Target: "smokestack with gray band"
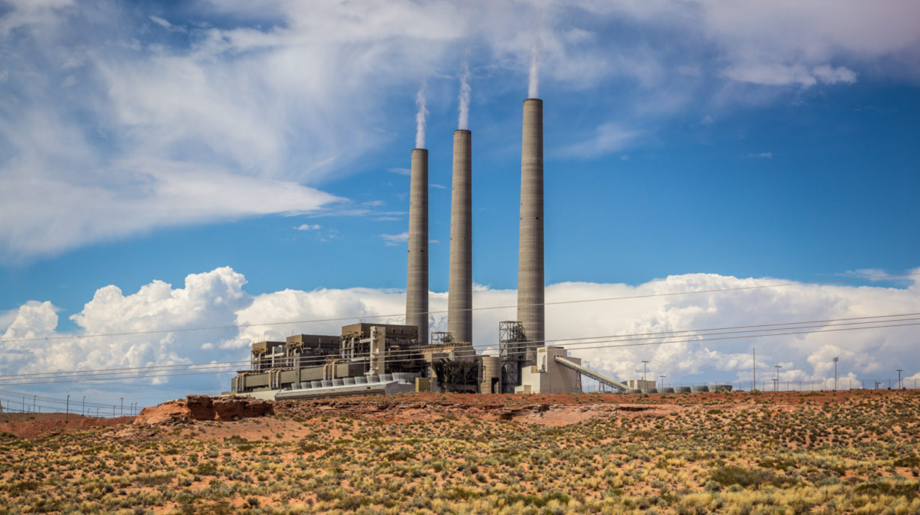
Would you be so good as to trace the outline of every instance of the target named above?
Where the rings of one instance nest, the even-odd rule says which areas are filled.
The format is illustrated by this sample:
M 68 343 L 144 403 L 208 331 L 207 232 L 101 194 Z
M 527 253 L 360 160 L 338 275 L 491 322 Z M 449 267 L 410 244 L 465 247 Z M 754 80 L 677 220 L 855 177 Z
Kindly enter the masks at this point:
M 520 223 L 518 291 L 518 320 L 522 323 L 526 338 L 530 341 L 541 342 L 545 341 L 544 324 L 544 217 L 543 150 L 543 131 L 542 100 L 535 98 L 529 98 L 524 100 L 521 173 L 521 200 Z
M 467 130 L 455 130 L 454 135 L 452 185 L 451 225 L 448 314 L 448 329 L 453 340 L 459 342 L 472 342 L 472 230 L 471 213 L 472 209 L 471 198 L 471 132 Z
M 428 150 L 421 148 L 412 150 L 409 221 L 408 257 L 406 324 L 418 326 L 418 343 L 428 344 L 428 270 L 429 266 L 428 247 Z

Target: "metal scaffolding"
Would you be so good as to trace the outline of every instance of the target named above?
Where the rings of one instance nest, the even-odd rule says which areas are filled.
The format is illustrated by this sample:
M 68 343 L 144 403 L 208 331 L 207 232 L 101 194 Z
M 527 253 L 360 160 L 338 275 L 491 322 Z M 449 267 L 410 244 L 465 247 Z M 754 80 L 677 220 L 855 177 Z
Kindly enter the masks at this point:
M 500 321 L 499 351 L 502 363 L 502 393 L 514 393 L 515 386 L 520 386 L 522 378 L 521 371 L 524 367 L 536 365 L 536 344 L 527 342 L 522 322 L 516 321 Z
M 441 345 L 451 343 L 454 341 L 450 332 L 442 331 L 432 331 L 431 334 L 431 345 Z

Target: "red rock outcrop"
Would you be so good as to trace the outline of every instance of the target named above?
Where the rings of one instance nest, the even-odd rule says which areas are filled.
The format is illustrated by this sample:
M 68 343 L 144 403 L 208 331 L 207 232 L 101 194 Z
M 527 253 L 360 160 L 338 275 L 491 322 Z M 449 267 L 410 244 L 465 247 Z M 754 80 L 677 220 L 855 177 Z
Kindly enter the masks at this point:
M 204 395 L 188 395 L 185 401 L 172 401 L 155 406 L 144 408 L 133 423 L 140 425 L 165 425 L 183 423 L 195 420 L 205 420 L 228 421 L 264 416 L 274 414 L 271 402 L 247 397 L 211 397 Z

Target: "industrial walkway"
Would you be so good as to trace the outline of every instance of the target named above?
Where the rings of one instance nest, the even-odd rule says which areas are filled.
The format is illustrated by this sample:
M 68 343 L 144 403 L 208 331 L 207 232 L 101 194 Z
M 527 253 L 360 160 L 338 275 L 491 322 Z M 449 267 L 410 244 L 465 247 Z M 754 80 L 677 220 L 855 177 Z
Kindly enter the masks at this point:
M 627 390 L 629 388 L 624 384 L 619 382 L 597 372 L 570 361 L 560 356 L 556 356 L 554 361 L 565 367 L 580 373 L 601 383 L 623 391 Z

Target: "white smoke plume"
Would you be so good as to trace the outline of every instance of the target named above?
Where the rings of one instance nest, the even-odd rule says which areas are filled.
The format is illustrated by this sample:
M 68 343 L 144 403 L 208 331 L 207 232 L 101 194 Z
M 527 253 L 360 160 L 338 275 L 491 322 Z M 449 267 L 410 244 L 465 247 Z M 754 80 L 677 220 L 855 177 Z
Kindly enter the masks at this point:
M 469 103 L 470 101 L 471 88 L 469 84 L 470 74 L 468 63 L 464 61 L 463 66 L 463 72 L 460 78 L 461 82 L 460 86 L 459 105 L 459 112 L 458 129 L 463 130 L 468 130 Z
M 426 88 L 426 81 L 423 81 L 416 97 L 416 104 L 418 107 L 418 111 L 416 117 L 417 124 L 416 143 L 415 148 L 425 148 L 425 139 L 426 117 L 428 113 L 426 106 L 425 90 Z
M 528 98 L 538 98 L 539 92 L 539 69 L 541 62 L 539 53 L 542 43 L 539 32 L 535 32 L 535 36 L 531 51 L 531 62 L 529 76 L 529 89 Z

